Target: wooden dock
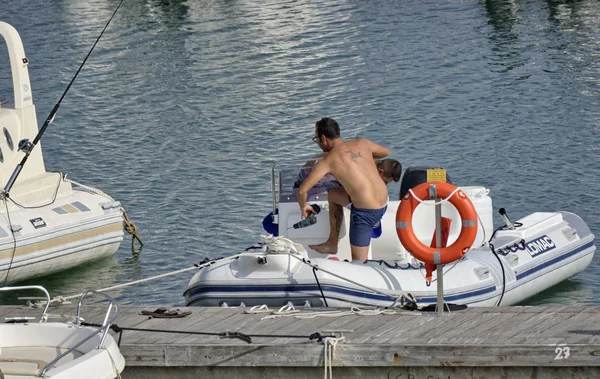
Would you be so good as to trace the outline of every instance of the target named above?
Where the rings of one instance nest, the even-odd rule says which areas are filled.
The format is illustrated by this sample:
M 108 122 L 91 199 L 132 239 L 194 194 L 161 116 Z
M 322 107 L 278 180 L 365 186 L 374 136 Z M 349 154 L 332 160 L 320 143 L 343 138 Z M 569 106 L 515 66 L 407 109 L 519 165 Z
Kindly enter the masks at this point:
M 154 331 L 136 331 L 126 330 L 122 332 L 121 351 L 127 361 L 123 378 L 297 378 L 318 378 L 324 376 L 325 340 L 330 346 L 335 340 L 308 339 L 314 332 L 344 337 L 337 342 L 331 363 L 333 378 L 430 379 L 485 378 L 600 378 L 600 307 L 530 307 L 472 308 L 443 315 L 413 311 L 398 311 L 394 314 L 364 315 L 351 314 L 326 317 L 305 318 L 306 313 L 323 312 L 331 309 L 306 309 L 294 315 L 263 319 L 271 313 L 245 314 L 246 308 L 179 308 L 193 313 L 183 318 L 159 319 L 141 315 L 140 310 L 155 310 L 156 306 L 122 306 L 116 325 L 123 328 L 150 329 Z M 39 315 L 40 309 L 0 306 L 0 313 L 3 323 L 8 317 Z M 236 338 L 223 338 L 211 335 L 163 333 L 155 330 L 216 333 L 223 332 L 239 332 L 251 337 L 251 344 Z M 82 315 L 89 322 L 99 322 L 105 308 L 89 306 L 83 308 Z M 75 313 L 72 304 L 49 309 L 49 313 L 58 316 L 49 321 L 57 321 Z M 111 331 L 116 340 L 120 336 Z

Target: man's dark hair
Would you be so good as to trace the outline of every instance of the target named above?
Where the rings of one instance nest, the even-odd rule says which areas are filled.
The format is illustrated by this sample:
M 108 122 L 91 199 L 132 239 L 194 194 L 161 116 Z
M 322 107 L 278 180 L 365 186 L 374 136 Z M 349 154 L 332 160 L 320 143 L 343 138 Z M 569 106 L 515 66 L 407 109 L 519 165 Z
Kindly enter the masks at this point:
M 318 137 L 324 136 L 329 139 L 335 139 L 340 137 L 340 129 L 338 123 L 333 118 L 323 117 L 322 119 L 316 122 L 316 129 Z
M 380 166 L 383 170 L 383 174 L 387 177 L 391 177 L 397 183 L 400 179 L 402 171 L 402 166 L 400 162 L 394 159 L 385 159 L 381 161 Z

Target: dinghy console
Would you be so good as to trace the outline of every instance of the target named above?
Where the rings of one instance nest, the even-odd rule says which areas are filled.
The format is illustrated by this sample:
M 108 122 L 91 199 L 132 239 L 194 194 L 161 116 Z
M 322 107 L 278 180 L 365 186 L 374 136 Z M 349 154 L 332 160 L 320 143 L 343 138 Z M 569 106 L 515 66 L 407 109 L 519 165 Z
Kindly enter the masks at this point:
M 321 211 L 316 217 L 318 221 L 304 228 L 293 228 L 302 219 L 297 202 L 296 191 L 302 178 L 308 176 L 302 160 L 276 162 L 271 170 L 273 205 L 273 212 L 267 216 L 263 222 L 264 229 L 271 234 L 285 237 L 303 245 L 309 257 L 324 257 L 309 248 L 309 244 L 318 244 L 326 241 L 329 235 L 329 215 L 327 190 L 333 186 L 339 186 L 334 177 L 327 176 L 317 183 L 308 193 L 308 202 L 320 206 Z M 373 234 L 368 259 L 395 261 L 407 259 L 407 252 L 397 237 L 395 215 L 402 196 L 409 190 L 428 181 L 428 172 L 436 167 L 420 166 L 410 166 L 405 172 L 401 181 L 400 197 L 396 199 L 390 198 L 387 210 L 382 219 L 381 226 L 381 233 Z M 479 221 L 477 234 L 473 247 L 484 245 L 493 233 L 493 216 L 492 201 L 487 188 L 480 186 L 459 187 L 469 198 L 477 211 Z M 419 206 L 415 211 L 415 234 L 424 243 L 429 244 L 434 230 L 434 206 Z M 341 260 L 351 260 L 349 237 L 348 233 L 349 229 L 350 211 L 344 208 L 344 222 L 341 227 L 337 258 Z M 460 233 L 460 215 L 452 205 L 445 203 L 442 208 L 443 216 L 453 220 L 450 227 L 449 244 L 457 239 Z M 446 175 L 447 183 L 452 183 L 450 177 Z M 428 205 L 434 201 L 426 201 Z

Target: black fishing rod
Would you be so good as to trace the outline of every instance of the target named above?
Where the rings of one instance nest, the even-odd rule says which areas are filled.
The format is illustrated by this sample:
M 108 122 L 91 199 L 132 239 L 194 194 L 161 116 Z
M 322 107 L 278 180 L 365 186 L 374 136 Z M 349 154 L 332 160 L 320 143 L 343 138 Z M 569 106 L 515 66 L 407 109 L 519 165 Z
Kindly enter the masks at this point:
M 30 155 L 34 148 L 38 143 L 47 128 L 54 118 L 59 108 L 61 103 L 83 67 L 97 44 L 124 1 L 125 0 L 121 0 L 119 4 L 106 24 L 98 37 L 76 72 L 57 103 L 53 108 L 40 130 L 32 142 L 27 139 L 21 140 L 18 145 L 18 151 L 22 151 L 26 154 L 13 172 L 6 185 L 0 194 L 1 198 L 8 198 L 11 189 L 22 170 Z

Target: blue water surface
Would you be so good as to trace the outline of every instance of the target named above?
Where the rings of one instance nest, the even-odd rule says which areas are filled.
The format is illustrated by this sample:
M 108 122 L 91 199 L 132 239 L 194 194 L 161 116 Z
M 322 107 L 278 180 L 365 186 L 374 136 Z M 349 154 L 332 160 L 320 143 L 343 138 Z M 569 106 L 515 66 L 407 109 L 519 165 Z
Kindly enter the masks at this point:
M 48 287 L 53 295 L 69 295 L 87 288 L 101 288 L 191 266 L 207 257 L 233 255 L 259 239 L 262 218 L 271 211 L 270 166 L 276 161 L 309 157 L 319 149 L 311 140 L 315 121 L 326 115 L 338 119 L 344 138 L 365 137 L 389 147 L 403 165 L 435 165 L 445 167 L 458 185 L 482 185 L 490 188 L 495 210 L 503 206 L 514 220 L 536 211 L 568 210 L 581 216 L 596 235 L 600 234 L 600 159 L 600 3 L 596 1 L 525 0 L 521 1 L 438 1 L 278 0 L 250 1 L 203 0 L 197 1 L 125 0 L 60 107 L 60 111 L 42 139 L 47 169 L 67 172 L 70 178 L 100 188 L 122 203 L 139 228 L 146 246 L 133 255 L 126 240 L 114 257 L 35 281 Z M 21 35 L 28 58 L 33 94 L 41 126 L 119 2 L 115 0 L 3 0 L 0 4 L 0 19 L 13 25 Z M 600 260 L 597 256 L 586 271 L 527 302 L 531 304 L 600 304 Z M 180 305 L 191 272 L 112 292 L 123 303 Z M 0 41 L 0 98 L 12 100 L 12 85 L 5 46 Z M 392 197 L 397 196 L 399 184 L 389 186 Z

